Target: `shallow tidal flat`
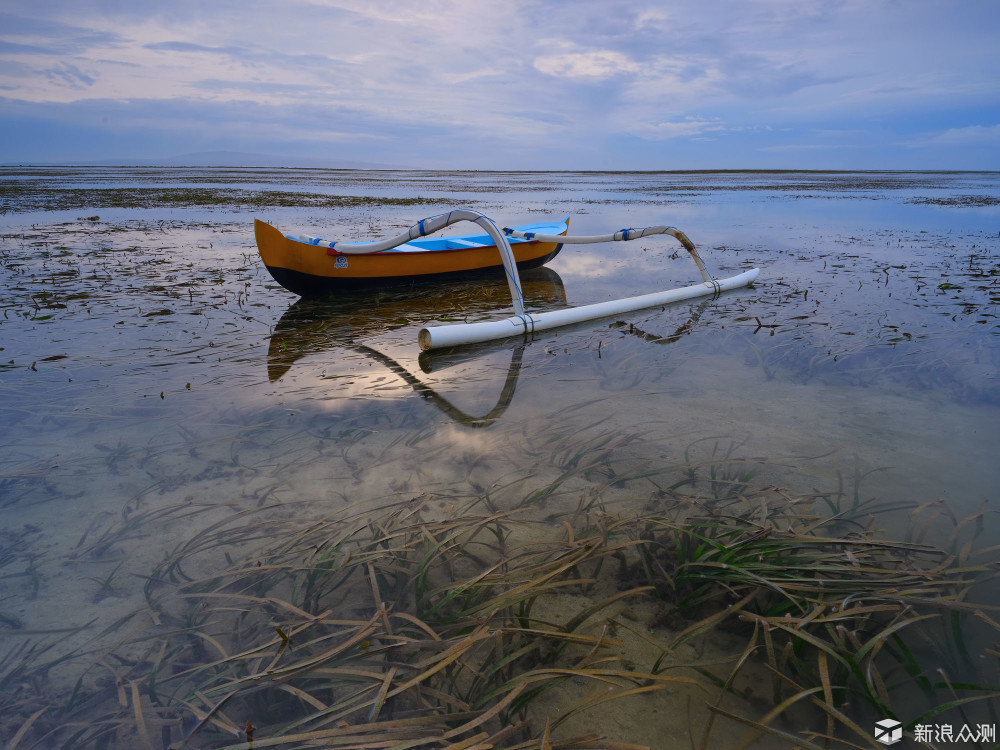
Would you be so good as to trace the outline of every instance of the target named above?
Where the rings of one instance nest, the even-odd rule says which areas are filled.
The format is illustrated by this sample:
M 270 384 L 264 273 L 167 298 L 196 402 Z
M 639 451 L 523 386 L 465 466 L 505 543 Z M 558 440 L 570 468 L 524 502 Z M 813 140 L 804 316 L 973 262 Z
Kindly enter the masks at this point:
M 477 173 L 243 169 L 1 168 L 0 184 L 0 737 L 15 747 L 302 747 L 315 740 L 337 747 L 663 747 L 665 737 L 692 747 L 790 747 L 875 747 L 874 721 L 897 718 L 917 746 L 918 725 L 998 726 L 997 496 L 1000 429 L 1000 175 L 966 173 Z M 503 279 L 302 301 L 274 284 L 256 254 L 251 223 L 260 217 L 287 232 L 357 240 L 382 238 L 456 204 L 473 207 L 507 226 L 569 215 L 572 234 L 669 223 L 685 231 L 720 276 L 759 266 L 753 288 L 469 349 L 420 355 L 415 337 L 422 324 L 507 316 L 510 302 Z M 529 308 L 543 310 L 640 294 L 697 282 L 697 272 L 673 239 L 662 237 L 604 246 L 568 246 L 546 268 L 523 279 Z

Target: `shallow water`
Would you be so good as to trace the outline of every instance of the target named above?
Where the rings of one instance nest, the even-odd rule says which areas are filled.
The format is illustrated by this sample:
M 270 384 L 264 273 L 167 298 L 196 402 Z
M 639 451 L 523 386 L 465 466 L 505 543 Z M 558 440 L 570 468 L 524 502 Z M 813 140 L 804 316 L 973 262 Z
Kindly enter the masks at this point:
M 0 234 L 0 511 L 3 515 L 0 610 L 8 640 L 88 624 L 64 643 L 76 647 L 143 603 L 143 576 L 198 528 L 242 511 L 325 515 L 432 494 L 444 508 L 486 495 L 501 508 L 530 503 L 552 517 L 596 496 L 612 511 L 627 513 L 701 462 L 761 485 L 849 496 L 856 482 L 860 499 L 889 506 L 944 501 L 958 519 L 999 498 L 996 446 L 1000 438 L 1000 174 L 872 173 L 535 174 L 338 172 L 318 170 L 3 169 Z M 435 201 L 471 205 L 507 225 L 569 215 L 573 234 L 668 223 L 686 230 L 716 272 L 761 267 L 753 289 L 462 351 L 419 357 L 415 334 L 425 322 L 507 316 L 509 298 L 502 280 L 319 302 L 300 301 L 273 283 L 256 256 L 251 224 L 255 216 L 286 230 L 346 239 L 385 237 L 442 209 Z M 526 278 L 527 301 L 534 310 L 589 303 L 689 284 L 699 277 L 672 239 L 660 237 L 606 246 L 569 246 L 543 271 Z M 118 207 L 102 188 L 240 190 L 240 201 Z M 279 192 L 401 200 L 340 207 L 276 206 L 269 195 Z M 907 511 L 877 517 L 889 533 L 906 529 Z M 987 543 L 1000 542 L 995 523 Z

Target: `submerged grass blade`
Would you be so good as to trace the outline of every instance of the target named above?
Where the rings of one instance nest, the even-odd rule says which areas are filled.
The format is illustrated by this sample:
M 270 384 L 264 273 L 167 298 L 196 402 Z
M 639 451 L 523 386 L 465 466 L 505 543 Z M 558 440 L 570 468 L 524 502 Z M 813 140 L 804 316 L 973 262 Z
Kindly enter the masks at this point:
M 763 735 L 804 748 L 871 747 L 870 737 L 837 707 L 846 699 L 864 701 L 884 715 L 907 713 L 891 703 L 899 680 L 916 681 L 930 704 L 911 711 L 928 718 L 997 696 L 1000 690 L 974 681 L 931 680 L 920 645 L 940 637 L 938 622 L 977 622 L 1000 634 L 988 604 L 976 600 L 973 587 L 995 574 L 964 538 L 978 533 L 981 519 L 961 525 L 960 561 L 925 544 L 880 540 L 863 520 L 864 502 L 841 512 L 832 493 L 796 496 L 783 489 L 750 486 L 752 467 L 717 446 L 710 462 L 691 461 L 687 500 L 658 488 L 648 512 L 613 516 L 601 498 L 584 497 L 555 524 L 501 512 L 489 497 L 462 515 L 433 521 L 430 502 L 385 503 L 364 517 L 280 524 L 289 534 L 215 574 L 187 575 L 214 544 L 238 545 L 240 525 L 260 522 L 252 513 L 201 531 L 148 581 L 161 626 L 146 633 L 147 618 L 132 620 L 115 648 L 100 654 L 112 676 L 100 694 L 79 686 L 59 720 L 53 710 L 35 715 L 20 730 L 22 742 L 52 733 L 82 745 L 126 725 L 148 747 L 158 726 L 177 735 L 183 717 L 200 743 L 257 748 L 316 744 L 345 748 L 626 748 L 605 737 L 569 737 L 578 718 L 613 700 L 632 701 L 678 687 L 686 700 L 714 684 L 699 742 L 710 748 L 725 716 L 750 728 L 747 738 Z M 589 472 L 606 485 L 630 473 L 602 468 L 608 453 L 623 444 L 596 439 L 583 448 L 567 439 L 560 479 L 547 491 L 563 491 L 572 471 Z M 763 667 L 774 679 L 773 709 L 761 711 L 746 700 L 742 679 L 760 680 Z M 781 727 L 779 717 L 792 710 L 809 713 L 815 732 L 794 735 Z M 703 637 L 718 630 L 733 651 L 700 656 Z M 562 704 L 538 699 L 560 685 L 588 689 Z M 0 666 L 15 681 L 28 672 L 8 658 Z M 252 738 L 234 719 L 245 715 L 261 726 Z M 649 672 L 631 666 L 635 648 L 644 653 Z M 118 661 L 117 648 L 134 650 L 132 661 Z M 636 613 L 657 610 L 647 628 Z M 83 716 L 95 717 L 92 729 L 80 729 Z M 830 501 L 829 517 L 812 511 Z

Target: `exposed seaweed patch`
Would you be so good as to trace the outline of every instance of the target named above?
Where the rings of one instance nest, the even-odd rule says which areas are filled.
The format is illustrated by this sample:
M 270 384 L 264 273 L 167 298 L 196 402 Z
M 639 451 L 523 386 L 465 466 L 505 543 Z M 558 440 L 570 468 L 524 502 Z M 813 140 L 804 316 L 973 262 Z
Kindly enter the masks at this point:
M 44 210 L 88 210 L 114 208 L 145 209 L 159 208 L 218 207 L 253 210 L 282 207 L 350 208 L 385 206 L 431 205 L 452 202 L 446 199 L 417 197 L 404 198 L 331 195 L 327 194 L 234 188 L 152 188 L 146 187 L 124 188 L 79 188 L 43 186 L 35 184 L 17 183 L 0 184 L 0 213 L 14 213 Z M 95 221 L 100 217 L 84 217 L 88 221 Z
M 913 204 L 923 204 L 949 206 L 976 207 L 980 207 L 1000 205 L 1000 198 L 989 195 L 963 195 L 938 198 L 930 197 L 918 197 L 906 202 Z

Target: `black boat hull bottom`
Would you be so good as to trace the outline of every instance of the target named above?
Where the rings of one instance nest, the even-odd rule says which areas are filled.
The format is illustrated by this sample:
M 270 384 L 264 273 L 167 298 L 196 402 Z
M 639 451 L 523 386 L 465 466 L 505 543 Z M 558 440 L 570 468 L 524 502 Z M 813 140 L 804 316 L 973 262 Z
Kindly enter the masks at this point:
M 502 279 L 504 271 L 501 263 L 496 265 L 477 269 L 412 276 L 362 278 L 339 278 L 319 276 L 281 267 L 265 266 L 274 280 L 284 288 L 302 297 L 321 296 L 336 292 L 344 292 L 365 291 L 386 288 L 396 289 L 446 281 L 456 281 L 474 279 L 499 275 Z M 518 270 L 522 271 L 540 267 L 556 257 L 564 245 L 559 243 L 551 253 L 531 260 L 517 263 Z

